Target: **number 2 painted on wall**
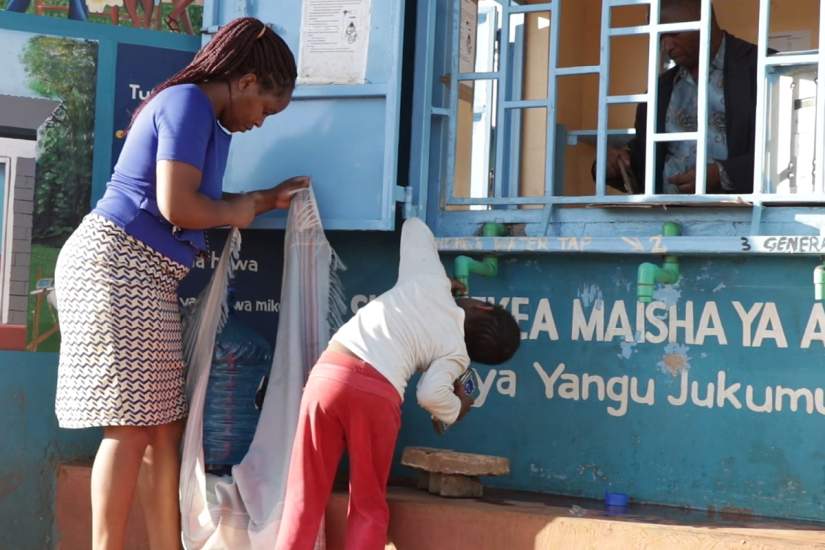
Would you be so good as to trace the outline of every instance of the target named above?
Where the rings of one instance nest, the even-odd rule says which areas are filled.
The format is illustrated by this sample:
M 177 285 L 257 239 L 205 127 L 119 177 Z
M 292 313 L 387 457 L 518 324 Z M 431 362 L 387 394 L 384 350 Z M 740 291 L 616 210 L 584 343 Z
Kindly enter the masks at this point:
M 662 236 L 651 236 L 650 239 L 652 246 L 651 253 L 667 253 L 667 248 L 663 245 L 662 240 Z

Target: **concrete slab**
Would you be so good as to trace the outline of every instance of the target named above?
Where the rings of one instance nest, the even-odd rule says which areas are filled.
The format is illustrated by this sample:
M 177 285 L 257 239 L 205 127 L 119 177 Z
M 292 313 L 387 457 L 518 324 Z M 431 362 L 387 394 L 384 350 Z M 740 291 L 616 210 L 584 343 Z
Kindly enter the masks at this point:
M 387 548 L 402 550 L 547 550 L 564 549 L 587 550 L 626 550 L 632 548 L 679 550 L 695 550 L 700 549 L 733 550 L 825 549 L 825 525 L 777 521 L 758 518 L 732 518 L 690 511 L 657 507 L 630 507 L 624 515 L 613 515 L 597 502 L 577 499 L 512 493 L 483 499 L 448 500 L 408 488 L 391 488 L 388 497 L 391 518 Z M 344 549 L 347 495 L 336 491 L 327 509 L 326 528 L 328 550 Z
M 509 459 L 501 457 L 469 453 L 464 453 L 447 450 L 422 447 L 406 447 L 403 452 L 401 463 L 410 467 L 429 472 L 445 474 L 453 474 L 471 476 L 493 476 L 506 475 L 510 473 Z
M 91 510 L 90 489 L 91 467 L 90 463 L 62 464 L 58 472 L 55 511 L 57 527 L 57 550 L 87 550 L 91 548 Z M 147 550 L 149 545 L 142 507 L 136 497 L 129 516 L 124 550 Z
M 598 502 L 566 497 L 499 491 L 494 491 L 482 499 L 448 500 L 409 488 L 390 488 L 388 496 L 391 518 L 387 548 L 402 550 L 519 550 L 572 549 L 625 550 L 629 548 L 648 548 L 674 550 L 692 550 L 705 548 L 746 550 L 825 549 L 825 524 L 780 521 L 761 518 L 648 506 L 631 506 L 622 513 L 607 510 Z M 56 503 L 60 550 L 89 550 L 91 529 L 89 487 L 91 469 L 87 463 L 60 466 Z M 343 550 L 346 525 L 347 493 L 340 491 L 334 493 L 327 507 L 326 522 L 327 550 Z M 141 508 L 137 502 L 130 515 L 127 550 L 148 549 Z

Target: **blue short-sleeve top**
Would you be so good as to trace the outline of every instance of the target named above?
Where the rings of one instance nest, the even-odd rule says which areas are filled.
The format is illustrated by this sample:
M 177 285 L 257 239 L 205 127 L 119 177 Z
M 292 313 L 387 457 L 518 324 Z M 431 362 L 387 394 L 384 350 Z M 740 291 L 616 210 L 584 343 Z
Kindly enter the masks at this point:
M 105 192 L 93 211 L 120 226 L 129 234 L 168 257 L 189 267 L 198 253 L 206 249 L 204 231 L 174 227 L 159 211 L 156 195 L 156 166 L 158 161 L 169 160 L 184 162 L 200 169 L 202 176 L 199 192 L 213 199 L 222 197 L 222 183 L 232 136 L 218 122 L 209 99 L 196 84 L 183 84 L 170 87 L 160 92 L 141 110 L 128 133 L 124 145 Z

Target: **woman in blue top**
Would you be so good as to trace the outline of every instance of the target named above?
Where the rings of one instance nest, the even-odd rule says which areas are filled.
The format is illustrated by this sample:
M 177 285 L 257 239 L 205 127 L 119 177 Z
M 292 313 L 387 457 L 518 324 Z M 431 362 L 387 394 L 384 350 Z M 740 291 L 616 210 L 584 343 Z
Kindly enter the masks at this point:
M 223 27 L 186 68 L 156 88 L 135 114 L 122 151 L 103 197 L 66 243 L 59 256 L 56 269 L 56 288 L 62 335 L 56 404 L 60 426 L 68 428 L 103 427 L 103 438 L 92 469 L 93 547 L 97 549 L 123 548 L 127 517 L 136 485 L 143 502 L 152 549 L 180 547 L 180 525 L 178 499 L 179 442 L 186 413 L 181 321 L 177 297 L 178 282 L 186 275 L 196 256 L 206 250 L 204 229 L 221 226 L 247 227 L 258 213 L 287 207 L 295 190 L 309 185 L 306 177 L 292 178 L 273 188 L 240 195 L 222 195 L 221 187 L 232 133 L 260 127 L 267 116 L 281 112 L 290 101 L 297 74 L 294 58 L 286 43 L 256 18 L 240 18 Z

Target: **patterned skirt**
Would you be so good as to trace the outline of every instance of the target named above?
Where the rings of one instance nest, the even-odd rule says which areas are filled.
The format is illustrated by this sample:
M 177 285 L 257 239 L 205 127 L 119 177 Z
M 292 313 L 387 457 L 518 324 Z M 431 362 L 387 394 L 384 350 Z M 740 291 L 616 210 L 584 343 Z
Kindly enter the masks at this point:
M 89 214 L 65 244 L 56 264 L 55 286 L 61 333 L 61 344 L 55 409 L 61 428 L 81 428 L 99 426 L 148 426 L 165 424 L 186 417 L 185 372 L 182 351 L 182 328 L 177 296 L 178 283 L 188 273 L 188 268 L 170 259 L 127 234 L 120 227 L 98 215 Z

